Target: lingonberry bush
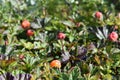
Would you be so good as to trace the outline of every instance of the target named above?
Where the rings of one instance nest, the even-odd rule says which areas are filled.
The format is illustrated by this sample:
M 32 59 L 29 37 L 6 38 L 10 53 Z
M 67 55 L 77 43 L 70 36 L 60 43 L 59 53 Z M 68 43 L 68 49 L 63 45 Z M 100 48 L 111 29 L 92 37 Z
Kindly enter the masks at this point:
M 119 80 L 120 78 L 120 37 L 119 39 L 120 33 L 120 5 L 119 7 L 120 1 L 118 0 L 0 0 L 0 80 Z

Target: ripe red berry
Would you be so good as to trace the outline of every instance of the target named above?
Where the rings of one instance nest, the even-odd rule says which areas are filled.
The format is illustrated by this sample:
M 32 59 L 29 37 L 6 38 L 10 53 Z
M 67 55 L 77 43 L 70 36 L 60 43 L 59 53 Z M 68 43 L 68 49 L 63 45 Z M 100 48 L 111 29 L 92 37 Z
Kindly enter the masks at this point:
M 25 29 L 29 29 L 30 27 L 30 22 L 27 20 L 23 20 L 21 24 L 22 28 Z
M 109 39 L 114 42 L 117 41 L 118 37 L 118 34 L 115 32 L 113 32 L 109 34 Z
M 98 19 L 101 19 L 102 17 L 102 13 L 98 11 L 98 12 L 95 13 L 95 17 Z
M 65 37 L 66 37 L 64 33 L 60 32 L 59 34 L 58 32 L 57 38 L 60 39 L 65 39 Z
M 52 67 L 57 68 L 61 68 L 61 62 L 58 60 L 53 60 L 50 64 L 51 67 L 54 68 Z
M 27 36 L 33 36 L 34 34 L 33 30 L 32 31 L 31 29 L 27 30 L 27 34 L 26 32 Z

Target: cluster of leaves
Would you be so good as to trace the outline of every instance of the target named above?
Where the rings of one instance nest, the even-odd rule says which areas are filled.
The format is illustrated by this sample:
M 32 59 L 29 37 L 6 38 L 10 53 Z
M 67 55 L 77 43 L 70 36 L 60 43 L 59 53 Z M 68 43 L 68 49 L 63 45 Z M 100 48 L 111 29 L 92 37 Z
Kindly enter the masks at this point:
M 120 45 L 119 47 L 120 42 L 118 37 L 118 41 L 114 42 L 110 41 L 108 37 L 110 33 L 114 31 L 118 33 L 119 37 L 120 23 L 120 15 L 118 16 L 118 8 L 115 8 L 120 5 L 111 4 L 111 1 L 101 0 L 0 0 L 0 39 L 0 79 L 4 80 L 9 78 L 11 80 L 11 78 L 17 80 L 15 79 L 24 80 L 22 79 L 29 80 L 41 80 L 39 79 L 46 80 L 99 80 L 97 79 L 104 80 L 118 80 L 120 75 L 120 62 L 119 57 L 120 59 Z M 34 32 L 34 36 L 26 36 L 26 30 L 22 29 L 21 23 L 24 19 L 30 21 L 31 26 L 30 27 Z M 53 68 L 49 65 L 51 61 L 56 59 L 61 61 L 61 68 Z M 98 20 L 94 15 L 98 11 L 102 13 L 102 19 Z M 57 36 L 59 32 L 65 33 L 65 39 L 58 39 Z M 117 4 L 116 0 L 115 1 Z

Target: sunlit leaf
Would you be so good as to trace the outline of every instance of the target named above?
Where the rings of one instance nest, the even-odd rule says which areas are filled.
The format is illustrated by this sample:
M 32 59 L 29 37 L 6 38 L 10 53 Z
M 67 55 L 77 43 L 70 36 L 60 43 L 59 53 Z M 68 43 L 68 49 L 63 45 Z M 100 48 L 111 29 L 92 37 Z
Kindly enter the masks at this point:
M 96 56 L 94 57 L 97 63 L 100 64 L 100 60 L 98 55 L 94 55 Z

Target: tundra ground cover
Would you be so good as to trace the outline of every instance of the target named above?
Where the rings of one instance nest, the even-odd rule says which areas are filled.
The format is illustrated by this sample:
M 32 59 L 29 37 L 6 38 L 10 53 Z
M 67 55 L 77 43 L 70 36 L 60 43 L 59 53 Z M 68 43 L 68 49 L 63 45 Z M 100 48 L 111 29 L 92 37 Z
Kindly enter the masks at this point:
M 120 1 L 118 0 L 111 1 L 111 0 L 105 1 L 107 0 L 0 0 L 0 80 L 31 80 L 119 80 L 120 78 L 120 37 L 119 39 L 120 33 L 120 7 L 119 5 Z

